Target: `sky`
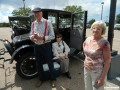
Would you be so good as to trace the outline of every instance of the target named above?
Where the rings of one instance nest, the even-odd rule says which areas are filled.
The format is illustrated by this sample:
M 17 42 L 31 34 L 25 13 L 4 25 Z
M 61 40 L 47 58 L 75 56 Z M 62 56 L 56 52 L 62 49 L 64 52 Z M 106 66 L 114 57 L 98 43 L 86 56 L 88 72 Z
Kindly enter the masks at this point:
M 88 21 L 92 19 L 99 20 L 101 19 L 102 4 L 100 3 L 104 2 L 103 7 L 103 16 L 102 14 L 103 21 L 109 21 L 109 17 L 110 7 L 111 0 L 25 0 L 25 7 L 28 7 L 32 9 L 36 7 L 47 8 L 52 9 L 56 9 L 63 10 L 63 8 L 66 8 L 64 7 L 74 5 L 78 6 L 82 6 L 83 11 L 84 10 L 87 10 L 88 12 Z M 24 6 L 23 1 L 24 0 L 0 0 L 0 23 L 3 22 L 8 22 L 8 16 L 12 16 L 12 11 L 14 10 L 18 10 L 19 8 Z M 120 0 L 117 0 L 116 9 L 116 15 L 119 14 L 120 14 Z

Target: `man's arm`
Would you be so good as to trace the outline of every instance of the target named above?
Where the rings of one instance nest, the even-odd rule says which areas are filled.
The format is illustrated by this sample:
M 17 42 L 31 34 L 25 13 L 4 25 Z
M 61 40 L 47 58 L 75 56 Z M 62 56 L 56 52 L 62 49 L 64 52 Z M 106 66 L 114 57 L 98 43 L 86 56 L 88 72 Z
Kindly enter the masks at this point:
M 45 40 L 46 41 L 47 41 L 55 39 L 55 36 L 52 24 L 50 21 L 47 21 L 48 24 L 47 27 L 48 34 L 47 32 L 45 38 L 44 36 Z
M 34 42 L 34 33 L 33 35 L 34 29 L 34 22 L 32 22 L 31 26 L 31 30 L 29 35 L 30 39 L 30 40 Z

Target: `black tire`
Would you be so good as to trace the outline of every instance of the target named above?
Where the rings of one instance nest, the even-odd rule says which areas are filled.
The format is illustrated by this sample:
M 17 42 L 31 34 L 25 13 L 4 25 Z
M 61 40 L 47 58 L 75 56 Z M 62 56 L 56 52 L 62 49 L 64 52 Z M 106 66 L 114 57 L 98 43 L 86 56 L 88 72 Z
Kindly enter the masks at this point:
M 35 57 L 33 53 L 26 53 L 28 54 L 24 54 L 17 62 L 16 67 L 17 74 L 21 77 L 25 79 L 31 79 L 37 76 L 38 74 L 37 70 L 36 69 L 36 64 Z

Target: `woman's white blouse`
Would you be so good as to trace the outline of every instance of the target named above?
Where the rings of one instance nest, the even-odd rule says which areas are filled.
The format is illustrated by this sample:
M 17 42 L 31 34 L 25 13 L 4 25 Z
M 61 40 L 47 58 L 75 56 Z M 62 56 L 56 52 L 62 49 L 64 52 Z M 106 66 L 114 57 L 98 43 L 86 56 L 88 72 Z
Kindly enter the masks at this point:
M 70 49 L 68 45 L 63 41 L 63 42 L 62 44 L 62 40 L 60 43 L 56 42 L 55 41 L 52 45 L 52 49 L 54 57 L 56 57 L 56 58 L 60 56 L 64 56 L 69 54 L 68 53 L 70 52 Z M 65 52 L 63 54 L 63 50 L 65 46 Z M 64 42 L 64 46 L 63 44 Z

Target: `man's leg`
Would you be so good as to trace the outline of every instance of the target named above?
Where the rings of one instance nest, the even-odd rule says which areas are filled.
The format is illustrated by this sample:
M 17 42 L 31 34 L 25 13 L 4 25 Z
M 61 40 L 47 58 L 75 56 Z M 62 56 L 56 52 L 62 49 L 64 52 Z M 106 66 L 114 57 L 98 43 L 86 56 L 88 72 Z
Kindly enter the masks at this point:
M 42 47 L 40 47 L 37 45 L 36 44 L 34 50 L 36 61 L 36 67 L 39 75 L 39 79 L 43 81 L 44 79 L 44 74 L 43 67 L 42 64 L 43 66 L 42 61 L 42 55 L 43 57 L 42 51 Z
M 47 64 L 48 64 L 51 77 L 52 83 L 51 81 L 51 86 L 54 87 L 56 87 L 56 75 L 55 70 L 53 64 L 52 57 L 53 59 L 52 53 L 52 49 L 50 44 L 48 44 L 44 46 L 44 57 L 47 62 Z
M 47 62 L 47 63 L 49 67 L 51 78 L 51 80 L 56 80 L 55 70 L 53 64 L 52 57 L 53 59 L 52 53 L 52 49 L 50 44 L 48 44 L 44 46 L 44 57 Z

